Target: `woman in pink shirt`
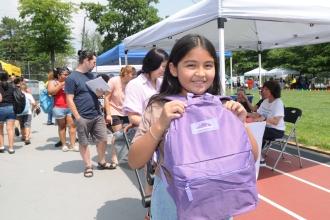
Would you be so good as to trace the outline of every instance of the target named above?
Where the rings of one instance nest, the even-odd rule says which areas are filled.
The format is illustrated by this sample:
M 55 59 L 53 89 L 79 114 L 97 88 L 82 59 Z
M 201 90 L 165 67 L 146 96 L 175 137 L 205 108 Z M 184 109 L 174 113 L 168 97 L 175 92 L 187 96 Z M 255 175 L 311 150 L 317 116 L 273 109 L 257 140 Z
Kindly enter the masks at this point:
M 136 71 L 134 67 L 128 65 L 122 68 L 119 76 L 112 77 L 108 82 L 110 88 L 110 92 L 105 98 L 106 122 L 110 123 L 112 131 L 115 132 L 120 131 L 123 127 L 123 125 L 129 123 L 127 115 L 123 111 L 123 104 L 125 97 L 125 89 L 128 82 L 136 76 Z M 115 149 L 113 146 L 112 151 L 112 157 L 111 168 L 114 169 L 117 167 L 118 161 L 117 154 Z M 112 139 L 112 145 L 115 142 L 115 138 Z
M 79 151 L 79 147 L 75 145 L 76 137 L 76 128 L 73 122 L 72 114 L 68 106 L 66 101 L 66 97 L 64 91 L 65 80 L 70 73 L 67 68 L 55 68 L 54 71 L 54 80 L 50 81 L 48 85 L 48 93 L 54 96 L 54 102 L 53 115 L 57 121 L 59 137 L 62 145 L 62 151 L 65 152 L 71 150 L 75 151 Z M 69 126 L 70 140 L 70 146 L 66 146 L 66 127 Z
M 168 59 L 168 53 L 162 49 L 158 48 L 153 48 L 148 52 L 143 60 L 142 70 L 138 72 L 138 77 L 130 81 L 127 86 L 125 92 L 126 96 L 125 97 L 123 110 L 128 114 L 129 120 L 133 125 L 138 126 L 141 120 L 142 115 L 150 97 L 158 92 L 160 88 L 162 82 L 162 78 L 164 73 L 166 64 Z

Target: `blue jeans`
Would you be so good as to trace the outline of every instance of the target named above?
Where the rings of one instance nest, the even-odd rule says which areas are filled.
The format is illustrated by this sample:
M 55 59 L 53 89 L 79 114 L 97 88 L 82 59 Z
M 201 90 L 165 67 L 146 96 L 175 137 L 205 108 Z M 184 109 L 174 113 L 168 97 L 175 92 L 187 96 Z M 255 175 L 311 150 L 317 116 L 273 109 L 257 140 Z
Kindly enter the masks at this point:
M 0 107 L 0 123 L 6 122 L 8 120 L 15 120 L 16 118 L 16 116 L 13 110 L 13 105 L 8 105 L 10 106 L 4 106 Z
M 163 182 L 160 177 L 156 176 L 155 175 L 153 190 L 151 200 L 151 219 L 154 220 L 175 220 L 177 219 L 176 206 L 172 198 L 167 191 L 165 184 Z
M 52 123 L 52 119 L 53 115 L 52 111 L 50 111 L 49 110 L 48 115 L 47 123 Z

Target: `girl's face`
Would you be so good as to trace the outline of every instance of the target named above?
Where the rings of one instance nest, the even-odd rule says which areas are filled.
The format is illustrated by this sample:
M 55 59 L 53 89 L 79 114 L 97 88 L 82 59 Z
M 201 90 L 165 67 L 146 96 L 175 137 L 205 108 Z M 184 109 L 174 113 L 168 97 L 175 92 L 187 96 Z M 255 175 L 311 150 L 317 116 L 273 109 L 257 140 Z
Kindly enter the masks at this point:
M 59 77 L 59 81 L 65 81 L 65 80 L 68 76 L 69 75 L 68 71 L 64 71 L 62 72 L 61 72 Z
M 204 94 L 207 90 L 213 83 L 215 75 L 215 63 L 213 58 L 206 49 L 201 47 L 197 47 L 188 52 L 184 58 L 180 60 L 176 68 L 171 62 L 169 65 L 170 71 L 173 76 L 177 77 L 182 87 L 181 94 L 185 96 L 188 92 L 196 95 L 200 95 Z
M 164 72 L 166 67 L 167 61 L 163 61 L 158 69 L 155 70 L 150 72 L 150 75 L 152 79 L 156 79 L 163 76 L 164 74 Z

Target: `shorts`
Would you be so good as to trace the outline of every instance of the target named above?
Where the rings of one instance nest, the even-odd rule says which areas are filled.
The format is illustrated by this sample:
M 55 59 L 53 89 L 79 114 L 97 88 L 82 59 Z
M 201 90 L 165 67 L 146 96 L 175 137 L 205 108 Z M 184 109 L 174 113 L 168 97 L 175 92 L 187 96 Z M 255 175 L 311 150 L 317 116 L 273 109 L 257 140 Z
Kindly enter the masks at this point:
M 7 121 L 8 120 L 15 120 L 16 118 L 16 116 L 13 109 L 13 105 L 8 105 L 10 106 L 4 106 L 0 107 L 0 123 L 3 123 Z
M 129 122 L 128 116 L 122 116 L 116 115 L 112 115 L 112 122 L 111 126 L 115 126 L 121 124 L 128 124 Z
M 26 128 L 31 128 L 32 115 L 30 114 L 26 114 L 28 115 L 23 115 L 17 116 L 17 120 L 19 121 L 20 125 L 20 127 L 21 129 Z
M 56 119 L 62 119 L 66 117 L 67 116 L 71 116 L 72 114 L 69 108 L 64 108 L 54 107 L 53 110 L 53 117 Z
M 75 124 L 77 128 L 76 131 L 77 131 L 78 141 L 80 145 L 88 145 L 89 141 L 89 135 L 91 135 L 92 139 L 97 142 L 96 143 L 105 141 L 106 143 L 107 141 L 107 131 L 105 121 L 103 116 L 99 114 L 96 118 L 88 119 L 81 117 L 77 120 L 76 118 L 75 120 Z

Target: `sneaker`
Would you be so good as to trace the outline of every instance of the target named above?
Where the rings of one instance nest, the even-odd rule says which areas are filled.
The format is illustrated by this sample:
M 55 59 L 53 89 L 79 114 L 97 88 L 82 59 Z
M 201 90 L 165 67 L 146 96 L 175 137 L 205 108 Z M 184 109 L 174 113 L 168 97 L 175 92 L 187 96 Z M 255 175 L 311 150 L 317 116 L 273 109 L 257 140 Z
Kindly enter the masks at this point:
M 20 134 L 20 132 L 18 128 L 16 126 L 15 129 L 15 135 L 18 137 Z
M 265 167 L 266 165 L 265 159 L 263 158 L 261 158 L 260 161 L 260 167 Z
M 67 145 L 63 145 L 62 147 L 62 151 L 65 152 L 69 151 L 69 147 Z
M 25 140 L 25 145 L 27 145 L 31 144 L 31 141 L 29 140 Z
M 73 147 L 73 151 L 78 152 L 79 152 L 79 147 L 76 143 Z
M 54 123 L 52 122 L 47 122 L 47 125 L 54 125 Z
M 9 154 L 14 154 L 15 152 L 15 150 L 10 148 L 7 149 L 9 150 L 7 150 Z

